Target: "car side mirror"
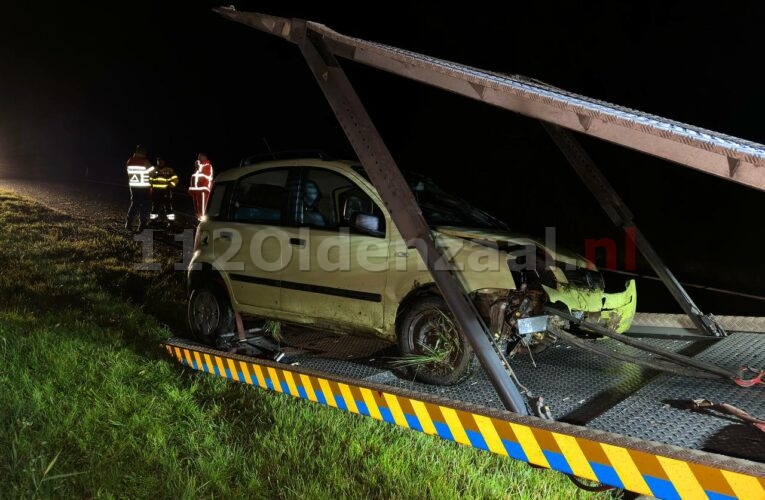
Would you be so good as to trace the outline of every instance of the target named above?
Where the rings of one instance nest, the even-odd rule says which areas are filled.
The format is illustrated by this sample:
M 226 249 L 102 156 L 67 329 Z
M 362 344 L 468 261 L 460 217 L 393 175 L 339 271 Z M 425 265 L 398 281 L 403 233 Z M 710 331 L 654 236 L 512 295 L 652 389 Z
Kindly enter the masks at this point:
M 384 231 L 380 231 L 381 221 L 379 216 L 372 214 L 360 212 L 355 212 L 351 218 L 350 225 L 356 229 L 360 230 L 362 232 L 375 236 L 384 236 Z

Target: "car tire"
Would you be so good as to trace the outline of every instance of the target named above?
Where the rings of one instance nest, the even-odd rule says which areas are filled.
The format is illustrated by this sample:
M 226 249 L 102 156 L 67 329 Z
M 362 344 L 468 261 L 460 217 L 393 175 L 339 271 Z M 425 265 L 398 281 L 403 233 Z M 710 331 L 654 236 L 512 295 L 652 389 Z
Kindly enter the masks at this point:
M 207 345 L 214 346 L 219 335 L 235 331 L 235 315 L 228 296 L 221 287 L 206 285 L 193 289 L 188 300 L 188 322 L 191 333 L 195 339 Z
M 418 299 L 404 311 L 398 323 L 398 344 L 401 357 L 398 365 L 404 368 L 409 376 L 418 381 L 429 384 L 446 386 L 456 384 L 469 377 L 475 356 L 471 346 L 453 318 L 451 312 L 442 297 L 435 295 L 428 295 Z M 437 361 L 426 361 L 431 358 Z M 448 352 L 443 351 L 447 348 Z

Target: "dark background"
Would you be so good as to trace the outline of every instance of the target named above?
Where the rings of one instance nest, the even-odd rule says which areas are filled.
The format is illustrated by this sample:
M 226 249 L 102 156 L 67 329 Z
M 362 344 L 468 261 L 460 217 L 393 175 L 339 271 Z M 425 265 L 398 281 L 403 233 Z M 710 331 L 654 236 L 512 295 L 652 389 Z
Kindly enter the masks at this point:
M 296 46 L 210 12 L 219 2 L 34 3 L 4 6 L 0 24 L 0 175 L 48 178 L 124 180 L 124 162 L 138 143 L 148 146 L 151 156 L 162 155 L 187 179 L 198 151 L 208 152 L 217 173 L 237 165 L 241 157 L 268 150 L 321 149 L 343 157 L 353 152 Z M 761 120 L 765 107 L 759 69 L 763 12 L 756 2 L 728 3 L 712 8 L 696 3 L 639 2 L 630 5 L 613 2 L 503 2 L 501 10 L 486 3 L 436 3 L 342 2 L 236 2 L 237 9 L 322 22 L 339 32 L 486 69 L 526 75 L 581 94 L 761 143 L 765 142 Z M 583 254 L 586 238 L 614 238 L 623 254 L 624 240 L 534 120 L 344 60 L 345 68 L 399 166 L 431 175 L 447 189 L 498 215 L 519 231 L 542 236 L 546 226 L 556 227 L 557 242 Z M 765 193 L 584 136 L 582 142 L 636 215 L 636 223 L 683 282 L 765 297 L 762 257 Z M 705 313 L 764 315 L 764 301 L 688 288 Z M 639 310 L 679 311 L 658 283 L 641 279 Z M 652 273 L 640 259 L 637 273 Z

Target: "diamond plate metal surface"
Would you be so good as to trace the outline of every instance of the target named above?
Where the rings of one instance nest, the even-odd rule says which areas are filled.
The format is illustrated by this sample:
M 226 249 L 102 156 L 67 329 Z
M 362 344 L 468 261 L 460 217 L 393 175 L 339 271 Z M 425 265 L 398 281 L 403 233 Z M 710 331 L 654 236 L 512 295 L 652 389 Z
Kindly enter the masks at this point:
M 527 355 L 511 359 L 511 364 L 522 384 L 530 390 L 534 396 L 542 396 L 551 408 L 556 419 L 582 425 L 643 385 L 656 373 L 636 365 L 604 358 L 582 350 L 560 344 L 532 357 Z M 472 377 L 455 386 L 435 386 L 408 380 L 403 372 L 393 367 L 392 362 L 397 358 L 396 346 L 379 347 L 373 355 L 366 357 L 355 356 L 361 349 L 352 346 L 345 337 L 335 337 L 313 332 L 301 345 L 336 345 L 337 349 L 330 358 L 324 353 L 305 352 L 293 357 L 304 367 L 355 378 L 373 380 L 393 386 L 498 409 L 504 408 L 487 376 L 478 362 L 474 361 Z M 600 339 L 596 341 L 623 353 L 650 358 L 654 356 L 609 339 Z M 691 342 L 675 340 L 648 340 L 651 344 L 676 352 L 688 346 Z M 355 343 L 367 341 L 355 339 Z
M 737 407 L 758 418 L 765 418 L 765 386 L 741 388 L 728 381 L 700 379 L 692 380 L 663 374 L 630 397 L 591 422 L 588 427 L 659 442 L 759 461 L 765 461 L 765 434 L 743 423 L 739 419 L 713 412 L 702 412 L 685 409 L 684 403 L 691 399 L 706 399 L 716 403 L 726 403 Z M 710 347 L 695 358 L 735 369 L 744 363 L 761 368 L 765 367 L 765 336 L 751 333 L 736 333 Z
M 692 399 L 706 399 L 716 403 L 731 404 L 758 418 L 765 418 L 765 387 L 741 388 L 727 380 L 690 378 L 661 373 L 632 364 L 606 358 L 574 347 L 558 344 L 532 357 L 524 355 L 509 360 L 519 379 L 535 396 L 543 396 L 556 420 L 632 437 L 735 457 L 765 462 L 765 434 L 731 416 L 686 409 Z M 479 363 L 475 360 L 471 377 L 456 386 L 436 386 L 414 382 L 392 364 L 398 355 L 396 346 L 378 340 L 335 335 L 316 331 L 286 333 L 284 340 L 285 349 L 301 366 L 320 371 L 497 409 L 503 409 L 503 405 Z M 743 364 L 756 368 L 765 368 L 765 335 L 754 333 L 735 333 L 717 342 L 693 342 L 682 340 L 650 339 L 645 342 L 673 352 L 701 351 L 695 358 L 735 370 Z M 603 338 L 594 341 L 617 351 L 646 358 L 655 357 L 613 340 Z

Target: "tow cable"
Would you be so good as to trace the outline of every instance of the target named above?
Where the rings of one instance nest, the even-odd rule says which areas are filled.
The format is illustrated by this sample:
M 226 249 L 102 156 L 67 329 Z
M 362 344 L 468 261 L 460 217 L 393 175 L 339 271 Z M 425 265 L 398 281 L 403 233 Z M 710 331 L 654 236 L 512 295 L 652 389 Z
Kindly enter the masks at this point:
M 569 313 L 550 306 L 545 306 L 545 312 L 558 316 L 576 325 L 645 352 L 653 354 L 658 358 L 649 359 L 612 350 L 606 346 L 600 345 L 579 337 L 560 328 L 550 325 L 548 330 L 563 342 L 598 354 L 647 367 L 653 369 L 672 373 L 677 375 L 701 378 L 721 378 L 728 379 L 742 387 L 751 387 L 757 385 L 764 385 L 765 370 L 754 369 L 748 366 L 741 366 L 737 372 L 720 366 L 695 359 L 691 357 L 665 350 L 643 341 L 625 336 L 600 325 L 579 319 Z

